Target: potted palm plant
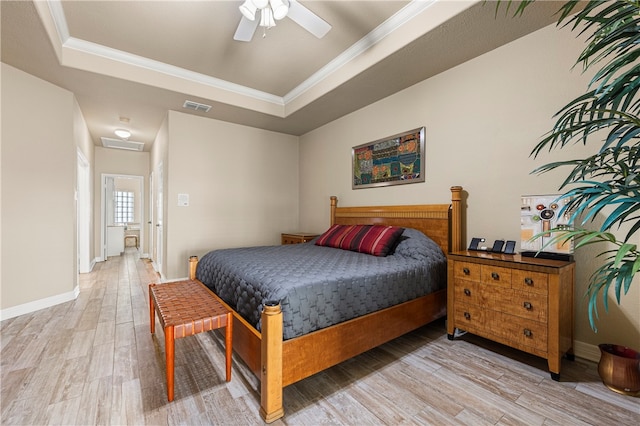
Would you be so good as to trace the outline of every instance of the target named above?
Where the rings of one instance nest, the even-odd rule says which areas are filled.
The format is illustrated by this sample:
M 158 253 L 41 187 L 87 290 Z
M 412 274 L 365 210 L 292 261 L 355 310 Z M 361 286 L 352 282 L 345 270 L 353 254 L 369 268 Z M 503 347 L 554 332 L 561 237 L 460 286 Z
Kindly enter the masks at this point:
M 558 25 L 570 26 L 571 30 L 587 37 L 586 46 L 576 62 L 584 68 L 596 70 L 587 92 L 571 101 L 558 112 L 552 130 L 536 145 L 531 154 L 535 157 L 543 151 L 552 151 L 576 143 L 602 143 L 595 154 L 587 158 L 549 163 L 536 169 L 533 173 L 544 173 L 560 168 L 570 168 L 569 173 L 559 189 L 564 192 L 560 198 L 568 200 L 566 207 L 571 213 L 571 227 L 551 230 L 552 238 L 549 245 L 574 239 L 576 249 L 589 245 L 600 244 L 605 248 L 598 254 L 599 265 L 590 278 L 586 294 L 590 326 L 597 332 L 598 300 L 602 298 L 604 309 L 608 310 L 608 294 L 612 291 L 619 305 L 622 296 L 627 294 L 640 267 L 640 253 L 637 242 L 640 227 L 640 0 L 596 1 L 583 2 L 572 0 L 565 3 L 558 12 Z M 600 348 L 602 354 L 599 370 L 605 384 L 618 392 L 640 394 L 640 354 L 634 349 L 604 343 Z M 517 6 L 514 15 L 520 15 L 535 0 L 522 0 Z M 605 217 L 599 229 L 588 229 L 597 215 Z M 623 226 L 630 228 L 623 237 L 618 237 L 612 232 Z M 615 367 L 616 359 L 620 359 L 622 369 Z M 507 1 L 507 12 L 514 3 Z

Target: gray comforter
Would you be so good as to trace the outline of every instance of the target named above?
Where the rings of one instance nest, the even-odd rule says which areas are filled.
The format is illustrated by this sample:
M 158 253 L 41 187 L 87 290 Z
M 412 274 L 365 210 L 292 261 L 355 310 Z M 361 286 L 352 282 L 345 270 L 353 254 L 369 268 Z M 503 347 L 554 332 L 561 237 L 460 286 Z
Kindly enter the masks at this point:
M 289 339 L 428 294 L 446 287 L 446 257 L 437 244 L 417 230 L 405 229 L 400 242 L 393 253 L 385 257 L 380 257 L 328 247 L 316 246 L 313 241 L 303 244 L 224 249 L 209 252 L 199 261 L 196 274 L 197 278 L 222 298 L 250 323 L 260 330 L 260 316 L 264 301 L 279 301 L 283 312 L 284 340 Z

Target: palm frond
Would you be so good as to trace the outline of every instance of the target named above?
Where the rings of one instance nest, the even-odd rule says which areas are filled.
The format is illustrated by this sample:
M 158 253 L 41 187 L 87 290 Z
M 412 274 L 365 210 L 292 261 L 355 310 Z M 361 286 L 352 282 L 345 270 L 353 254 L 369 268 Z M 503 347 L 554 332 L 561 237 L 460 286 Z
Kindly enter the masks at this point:
M 606 258 L 604 263 L 594 271 L 590 278 L 585 297 L 588 303 L 588 314 L 591 327 L 597 332 L 596 322 L 598 315 L 597 311 L 599 294 L 602 294 L 603 307 L 608 311 L 608 300 L 607 295 L 612 285 L 616 301 L 620 304 L 621 296 L 628 293 L 631 284 L 635 275 L 640 269 L 640 252 L 636 244 L 620 243 L 612 233 L 569 228 L 563 226 L 536 235 L 531 239 L 536 239 L 544 237 L 548 238 L 541 249 L 559 244 L 565 244 L 573 240 L 576 249 L 593 244 L 607 243 L 617 245 L 618 249 L 605 251 L 598 256 Z
M 640 0 L 623 0 L 609 1 L 591 0 L 587 2 L 573 0 L 565 2 L 558 12 L 558 25 L 570 28 L 586 38 L 586 46 L 577 59 L 575 66 L 582 65 L 583 71 L 594 69 L 587 92 L 568 103 L 556 113 L 554 126 L 534 147 L 530 156 L 537 157 L 541 152 L 564 148 L 567 144 L 592 143 L 596 135 L 607 134 L 595 155 L 581 159 L 551 162 L 532 171 L 538 174 L 561 168 L 571 169 L 559 189 L 566 191 L 561 197 L 568 201 L 563 209 L 570 213 L 570 223 L 585 226 L 601 214 L 606 218 L 598 231 L 564 228 L 548 231 L 546 246 L 575 239 L 575 249 L 588 245 L 602 243 L 613 244 L 618 249 L 605 251 L 597 255 L 603 262 L 591 276 L 585 297 L 588 299 L 590 325 L 596 331 L 598 295 L 602 294 L 604 309 L 608 310 L 608 292 L 612 287 L 618 304 L 622 295 L 627 293 L 634 276 L 640 269 L 640 254 L 633 238 L 640 232 L 640 108 Z M 623 241 L 618 241 L 611 231 L 626 224 L 632 224 Z M 533 1 L 523 1 L 516 9 L 514 16 L 521 15 Z M 508 0 L 507 13 L 511 4 Z

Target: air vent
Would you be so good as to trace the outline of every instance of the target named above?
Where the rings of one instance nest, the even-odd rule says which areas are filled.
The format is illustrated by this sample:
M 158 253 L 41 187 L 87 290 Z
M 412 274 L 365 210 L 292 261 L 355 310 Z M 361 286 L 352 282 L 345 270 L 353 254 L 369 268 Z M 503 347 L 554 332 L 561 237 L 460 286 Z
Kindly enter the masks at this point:
M 210 105 L 203 104 L 192 101 L 187 100 L 183 105 L 184 108 L 206 113 L 207 112 L 211 109 Z
M 117 139 L 102 137 L 102 145 L 107 148 L 121 149 L 135 151 L 142 151 L 144 147 L 144 143 L 125 140 Z

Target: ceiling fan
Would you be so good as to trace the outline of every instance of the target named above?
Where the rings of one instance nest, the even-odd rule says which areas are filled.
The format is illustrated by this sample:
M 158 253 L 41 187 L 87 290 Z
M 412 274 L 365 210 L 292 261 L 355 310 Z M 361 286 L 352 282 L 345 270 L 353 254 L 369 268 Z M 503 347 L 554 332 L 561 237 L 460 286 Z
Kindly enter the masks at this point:
M 331 28 L 331 25 L 295 0 L 245 0 L 239 8 L 243 16 L 234 35 L 234 40 L 248 42 L 251 40 L 258 26 L 259 25 L 266 29 L 270 28 L 276 25 L 275 21 L 288 17 L 318 38 L 323 38 Z

